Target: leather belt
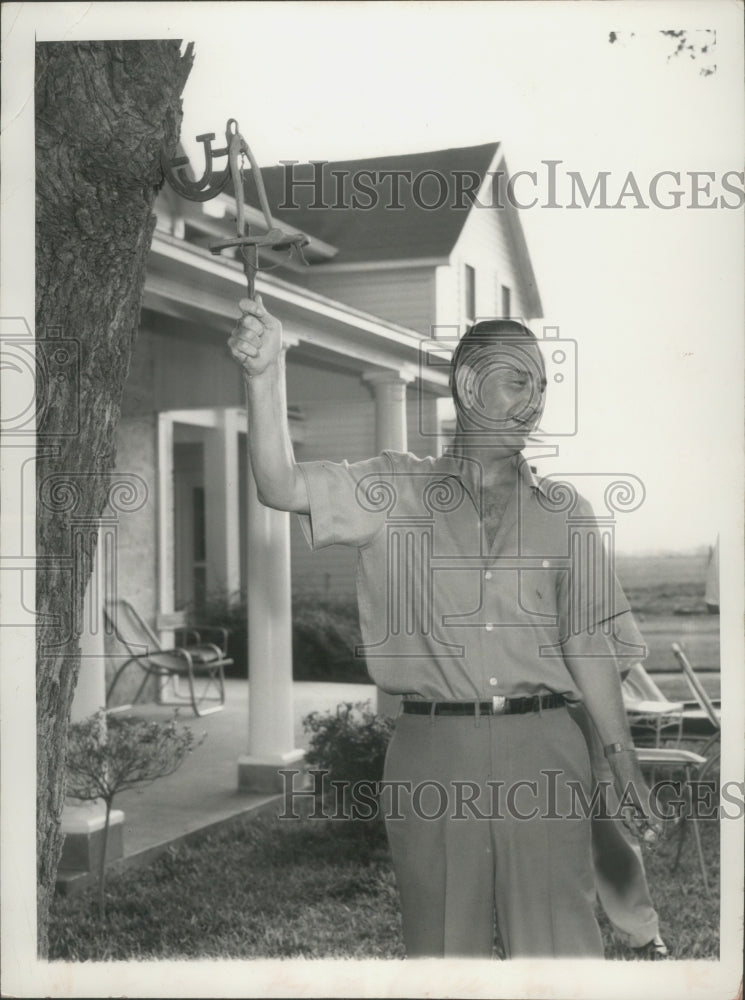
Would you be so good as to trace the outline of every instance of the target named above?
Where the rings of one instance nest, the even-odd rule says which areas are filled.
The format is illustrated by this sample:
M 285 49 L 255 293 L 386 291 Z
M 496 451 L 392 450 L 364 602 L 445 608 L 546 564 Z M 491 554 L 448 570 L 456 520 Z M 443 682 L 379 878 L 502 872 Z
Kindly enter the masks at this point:
M 567 703 L 563 694 L 551 693 L 542 695 L 508 698 L 496 696 L 490 701 L 474 702 L 439 702 L 412 700 L 402 702 L 402 713 L 407 714 L 459 716 L 494 715 L 516 715 L 532 713 L 560 707 Z

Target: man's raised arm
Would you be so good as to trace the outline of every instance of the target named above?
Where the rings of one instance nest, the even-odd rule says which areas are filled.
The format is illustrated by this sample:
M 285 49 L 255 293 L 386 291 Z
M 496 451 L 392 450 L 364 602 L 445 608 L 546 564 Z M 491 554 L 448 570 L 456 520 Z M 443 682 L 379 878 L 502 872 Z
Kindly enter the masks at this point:
M 288 427 L 284 363 L 281 323 L 265 309 L 261 297 L 257 295 L 255 300 L 244 299 L 238 304 L 243 314 L 228 341 L 231 353 L 243 372 L 247 388 L 248 422 L 248 438 L 252 469 L 260 501 L 268 507 L 302 513 L 309 513 L 309 502 L 305 480 L 295 460 Z

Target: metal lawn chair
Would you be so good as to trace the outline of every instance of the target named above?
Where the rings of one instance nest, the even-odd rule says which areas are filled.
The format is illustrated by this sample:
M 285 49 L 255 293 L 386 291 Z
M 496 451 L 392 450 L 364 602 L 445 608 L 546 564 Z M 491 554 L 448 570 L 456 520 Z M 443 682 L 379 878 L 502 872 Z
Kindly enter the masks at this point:
M 658 746 L 671 740 L 675 743 L 694 741 L 699 742 L 714 735 L 716 730 L 709 716 L 698 702 L 682 701 L 672 701 L 666 697 L 640 662 L 634 663 L 622 681 L 622 692 L 625 706 L 635 743 L 640 746 L 653 745 Z M 714 702 L 712 706 L 715 713 L 719 711 Z M 702 697 L 707 697 L 705 690 Z
M 680 742 L 683 730 L 684 702 L 671 701 L 665 696 L 640 662 L 634 662 L 621 682 L 624 705 L 635 744 L 639 746 L 646 745 L 660 746 L 663 738 L 673 738 L 676 743 Z
M 706 770 L 707 774 L 720 759 L 721 728 L 721 704 L 718 705 L 711 699 L 681 645 L 673 641 L 671 648 L 685 676 L 699 709 L 685 709 L 686 713 L 691 718 L 695 717 L 699 724 L 695 734 L 700 738 L 708 738 L 700 752 L 709 758 L 709 765 Z M 716 751 L 712 752 L 716 746 Z
M 719 752 L 711 753 L 716 739 L 710 739 L 701 747 L 702 723 L 707 724 L 703 709 L 682 701 L 672 701 L 665 696 L 641 663 L 634 663 L 622 682 L 622 692 L 639 763 L 651 769 L 654 781 L 658 773 L 684 773 L 684 787 L 690 788 L 691 782 L 704 782 L 719 759 Z M 678 869 L 689 823 L 692 828 L 705 892 L 709 895 L 709 884 L 697 816 L 692 815 L 689 820 L 684 817 L 679 821 L 677 850 L 671 871 Z M 695 750 L 684 748 L 680 743 L 694 740 Z
M 710 762 L 707 757 L 689 750 L 674 747 L 641 747 L 636 749 L 636 755 L 640 765 L 652 767 L 655 772 L 663 770 L 672 773 L 683 771 L 685 777 L 684 786 L 690 786 L 692 781 L 702 781 Z M 697 816 L 693 813 L 690 818 L 705 892 L 709 895 L 710 890 Z M 681 858 L 688 821 L 684 813 L 679 820 L 678 829 L 678 844 L 675 858 L 671 867 L 671 871 L 677 870 Z
M 198 717 L 222 710 L 225 702 L 224 668 L 233 662 L 226 654 L 228 633 L 226 629 L 210 626 L 187 627 L 175 629 L 184 644 L 170 649 L 164 649 L 155 633 L 130 602 L 124 599 L 107 602 L 104 613 L 110 627 L 130 656 L 117 670 L 107 690 L 106 699 L 107 706 L 120 679 L 127 668 L 134 665 L 144 673 L 132 704 L 137 701 L 150 678 L 156 678 L 159 686 L 159 704 L 175 706 L 190 705 Z M 170 700 L 163 696 L 170 686 L 172 693 Z M 203 641 L 203 634 L 218 641 Z

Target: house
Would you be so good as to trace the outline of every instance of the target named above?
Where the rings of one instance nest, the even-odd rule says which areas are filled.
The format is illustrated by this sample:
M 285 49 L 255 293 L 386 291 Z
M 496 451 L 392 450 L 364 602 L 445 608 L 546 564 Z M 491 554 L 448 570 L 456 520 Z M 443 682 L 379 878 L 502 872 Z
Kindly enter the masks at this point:
M 498 142 L 466 148 L 320 164 L 281 164 L 262 173 L 277 226 L 309 235 L 306 260 L 262 250 L 256 286 L 269 310 L 282 321 L 287 345 L 288 414 L 297 459 L 359 460 L 386 448 L 429 454 L 442 449 L 444 426 L 452 418 L 447 369 L 451 348 L 468 323 L 478 316 L 513 315 L 530 320 L 541 316 L 541 303 L 517 212 L 494 195 L 506 170 Z M 90 587 L 113 587 L 133 601 L 169 644 L 180 609 L 209 591 L 248 592 L 251 678 L 248 754 L 238 761 L 241 786 L 274 787 L 277 768 L 303 756 L 293 747 L 290 621 L 292 587 L 347 594 L 353 587 L 356 553 L 338 545 L 311 555 L 294 518 L 260 505 L 248 469 L 242 380 L 226 346 L 246 284 L 237 260 L 210 254 L 209 243 L 235 234 L 235 202 L 229 191 L 206 203 L 186 202 L 165 188 L 156 203 L 157 223 L 148 266 L 140 326 L 122 402 L 115 480 L 138 484 L 139 501 L 101 525 L 100 553 L 109 559 Z M 101 671 L 82 674 L 77 704 L 91 704 L 91 692 L 103 690 Z M 248 223 L 259 228 L 263 220 L 250 177 L 246 184 Z M 109 675 L 121 660 L 121 650 L 105 636 Z M 102 653 L 103 629 L 90 642 Z

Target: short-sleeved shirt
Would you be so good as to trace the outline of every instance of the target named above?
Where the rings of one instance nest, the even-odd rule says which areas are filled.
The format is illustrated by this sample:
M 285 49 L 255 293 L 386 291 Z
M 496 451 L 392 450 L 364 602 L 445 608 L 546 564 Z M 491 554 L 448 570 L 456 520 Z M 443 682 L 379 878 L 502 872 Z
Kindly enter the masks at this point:
M 603 544 L 603 531 L 590 506 L 569 484 L 537 478 L 520 455 L 513 490 L 491 546 L 482 525 L 479 465 L 450 454 L 431 459 L 389 451 L 355 464 L 322 461 L 299 463 L 307 485 L 310 514 L 299 516 L 304 533 L 313 550 L 337 543 L 358 548 L 357 587 L 362 643 L 357 654 L 365 657 L 371 677 L 382 690 L 412 698 L 465 701 L 559 692 L 573 700 L 582 700 L 566 664 L 566 655 L 641 659 L 646 654 L 625 596 L 612 569 L 612 555 Z

